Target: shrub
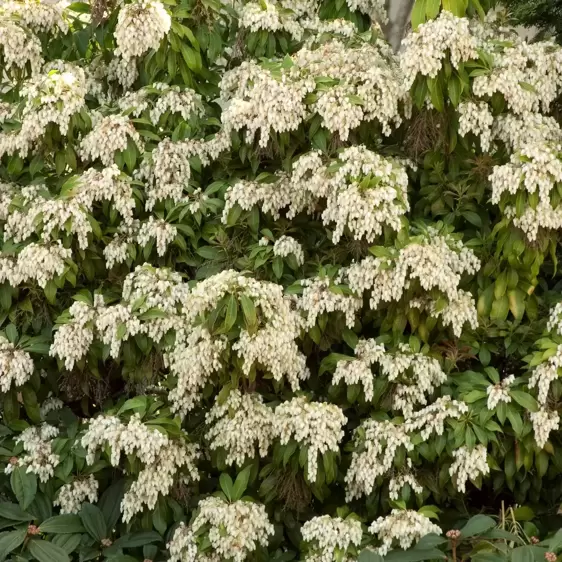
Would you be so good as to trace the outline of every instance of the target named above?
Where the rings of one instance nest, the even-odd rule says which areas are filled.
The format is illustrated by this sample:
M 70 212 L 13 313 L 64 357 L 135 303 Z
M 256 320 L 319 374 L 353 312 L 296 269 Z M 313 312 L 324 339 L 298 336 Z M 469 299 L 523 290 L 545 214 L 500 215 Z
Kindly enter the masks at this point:
M 562 547 L 557 510 L 562 497 L 561 397 L 562 309 L 559 301 L 558 232 L 562 225 L 562 132 L 551 112 L 562 89 L 562 50 L 552 42 L 524 43 L 506 23 L 506 14 L 483 0 L 417 0 L 413 10 L 413 30 L 398 56 L 388 47 L 377 24 L 385 18 L 382 1 L 341 0 L 219 3 L 215 0 L 152 0 L 37 3 L 11 0 L 0 5 L 0 252 L 0 530 L 0 559 L 41 562 L 167 560 L 171 562 L 312 561 L 471 559 L 482 562 L 553 560 Z

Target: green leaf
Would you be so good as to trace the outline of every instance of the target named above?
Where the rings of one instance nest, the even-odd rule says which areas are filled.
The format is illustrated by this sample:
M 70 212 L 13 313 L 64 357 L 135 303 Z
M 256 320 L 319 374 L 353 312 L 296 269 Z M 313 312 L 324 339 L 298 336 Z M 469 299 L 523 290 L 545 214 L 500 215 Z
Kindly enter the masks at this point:
M 539 406 L 535 398 L 529 394 L 525 392 L 518 390 L 511 390 L 509 393 L 512 398 L 520 405 L 528 411 L 531 412 L 536 412 L 539 410 Z
M 220 486 L 223 492 L 229 501 L 232 501 L 233 493 L 233 482 L 231 476 L 226 473 L 222 473 L 219 478 Z
M 238 474 L 233 486 L 232 491 L 232 501 L 237 501 L 241 499 L 244 494 L 246 490 L 251 472 L 252 466 L 248 466 Z
M 445 559 L 446 557 L 444 553 L 437 549 L 433 548 L 431 549 L 412 549 L 404 551 L 398 550 L 394 550 L 385 555 L 384 560 L 386 562 L 418 562 L 428 560 L 432 560 Z
M 73 11 L 79 13 L 90 13 L 90 6 L 88 3 L 82 2 L 74 2 L 69 5 L 68 8 L 69 11 Z
M 224 330 L 225 333 L 229 332 L 234 325 L 236 321 L 238 313 L 238 302 L 235 296 L 231 294 L 228 299 L 227 310 L 225 319 Z
M 426 21 L 427 5 L 427 0 L 416 0 L 412 10 L 411 19 L 411 23 L 414 31 L 422 24 Z
M 13 491 L 20 505 L 23 510 L 27 509 L 34 499 L 37 492 L 37 476 L 33 473 L 27 473 L 25 468 L 17 466 L 13 471 L 10 478 L 10 483 Z
M 82 539 L 82 534 L 56 534 L 51 540 L 52 543 L 58 546 L 64 550 L 68 555 L 75 551 L 80 544 Z
M 103 494 L 98 504 L 103 514 L 108 529 L 113 529 L 114 528 L 120 516 L 120 505 L 125 492 L 125 480 L 121 479 L 111 485 Z
M 439 12 L 441 5 L 441 0 L 426 0 L 426 7 L 425 12 L 428 19 L 432 19 L 436 18 Z
M 0 562 L 3 562 L 9 553 L 11 552 L 21 545 L 25 539 L 27 532 L 27 528 L 19 529 L 19 530 L 0 533 Z
M 380 555 L 374 551 L 370 549 L 364 549 L 360 554 L 358 558 L 358 562 L 384 562 L 384 558 Z
M 523 317 L 525 311 L 526 295 L 523 291 L 519 289 L 511 290 L 507 292 L 509 303 L 509 308 L 516 320 L 521 320 Z
M 246 323 L 249 328 L 253 328 L 257 326 L 257 314 L 255 306 L 253 302 L 249 297 L 245 295 L 240 295 L 240 301 L 246 322 Z
M 534 562 L 534 556 L 532 547 L 528 545 L 524 546 L 517 547 L 512 551 L 511 558 L 511 562 Z
M 492 528 L 496 526 L 495 520 L 488 516 L 482 514 L 478 514 L 470 519 L 465 525 L 465 526 L 460 529 L 462 538 L 468 538 L 476 535 L 480 535 L 484 533 Z
M 70 562 L 70 559 L 65 551 L 60 547 L 52 543 L 45 540 L 36 539 L 30 541 L 28 547 L 32 556 L 40 562 Z
M 441 81 L 438 76 L 434 78 L 427 78 L 427 84 L 430 95 L 431 102 L 437 111 L 442 112 L 444 111 L 444 102 Z
M 99 541 L 107 537 L 107 526 L 102 511 L 96 506 L 89 503 L 84 503 L 80 512 L 80 517 L 87 532 L 95 539 Z
M 162 541 L 162 537 L 155 531 L 148 531 L 144 532 L 139 532 L 125 535 L 116 540 L 112 545 L 119 548 L 133 548 L 156 542 Z
M 517 521 L 532 521 L 535 517 L 535 512 L 530 507 L 526 506 L 520 506 L 513 509 L 513 515 Z
M 65 534 L 83 533 L 86 531 L 79 516 L 74 514 L 63 514 L 61 515 L 53 516 L 41 523 L 39 530 L 44 533 Z
M 449 97 L 454 107 L 456 107 L 459 105 L 462 91 L 462 85 L 460 80 L 458 76 L 455 74 L 448 79 L 447 84 Z M 465 213 L 462 214 L 465 215 Z
M 33 516 L 23 511 L 19 505 L 5 502 L 6 503 L 0 503 L 0 517 L 13 521 L 29 521 L 33 519 Z

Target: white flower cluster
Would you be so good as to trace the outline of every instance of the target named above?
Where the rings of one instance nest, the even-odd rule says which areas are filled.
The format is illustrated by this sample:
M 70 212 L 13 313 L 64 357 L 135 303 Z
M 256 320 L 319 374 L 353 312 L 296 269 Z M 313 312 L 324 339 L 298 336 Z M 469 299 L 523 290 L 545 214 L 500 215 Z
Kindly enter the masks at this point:
M 85 106 L 86 84 L 85 74 L 83 70 L 75 65 L 56 60 L 39 73 L 35 73 L 33 77 L 24 83 L 19 91 L 23 101 L 21 113 L 21 127 L 18 131 L 6 133 L 0 133 L 0 154 L 19 152 L 21 156 L 26 156 L 29 151 L 44 133 L 50 123 L 56 124 L 63 135 L 67 134 L 72 116 L 81 111 Z
M 163 139 L 151 153 L 146 153 L 139 169 L 135 170 L 135 176 L 147 182 L 146 189 L 147 200 L 145 206 L 147 210 L 153 209 L 157 201 L 170 198 L 176 203 L 190 200 L 184 196 L 184 190 L 188 185 L 191 175 L 189 159 L 196 155 L 204 165 L 217 158 L 219 154 L 230 146 L 230 132 L 224 128 L 210 140 L 203 140 L 194 139 L 174 142 L 167 138 Z
M 32 73 L 38 72 L 43 63 L 41 44 L 37 36 L 15 19 L 10 17 L 2 12 L 2 7 L 0 4 L 0 48 L 2 52 L 5 63 L 5 70 L 8 71 L 14 67 L 23 70 L 29 62 Z
M 27 473 L 33 473 L 37 475 L 40 481 L 44 483 L 54 476 L 54 469 L 60 462 L 60 458 L 58 454 L 53 453 L 51 444 L 53 439 L 58 435 L 59 431 L 56 427 L 44 423 L 40 426 L 34 426 L 26 428 L 15 440 L 16 443 L 21 443 L 26 454 L 18 458 L 16 466 L 25 467 Z M 5 473 L 11 473 L 15 465 L 9 463 L 5 469 Z
M 144 145 L 139 134 L 135 129 L 128 117 L 123 115 L 111 115 L 105 116 L 97 115 L 92 131 L 87 134 L 82 140 L 80 144 L 80 153 L 83 159 L 93 161 L 99 158 L 105 166 L 111 166 L 114 162 L 115 151 L 124 151 L 127 149 L 129 138 L 135 143 L 140 153 L 144 153 Z
M 397 382 L 393 397 L 393 407 L 402 410 L 405 416 L 411 415 L 416 404 L 427 405 L 427 396 L 447 380 L 447 376 L 443 371 L 438 360 L 420 353 L 414 353 L 407 344 L 399 344 L 399 350 L 395 352 L 383 352 L 376 361 L 380 364 L 382 374 L 386 376 L 389 381 Z
M 343 149 L 337 160 L 324 165 L 319 152 L 313 152 L 303 156 L 293 164 L 293 173 L 289 178 L 282 174 L 278 175 L 275 182 L 264 184 L 242 181 L 227 190 L 223 221 L 227 219 L 230 208 L 236 203 L 246 210 L 261 202 L 263 212 L 271 212 L 276 216 L 283 207 L 290 206 L 289 218 L 315 200 L 326 199 L 326 207 L 322 214 L 324 224 L 336 223 L 331 239 L 336 245 L 347 228 L 352 237 L 359 240 L 365 237 L 370 243 L 382 233 L 385 226 L 399 231 L 401 224 L 401 218 L 408 210 L 407 194 L 408 178 L 404 167 L 395 160 L 383 157 L 360 145 Z M 274 198 L 268 197 L 272 191 L 278 191 Z M 303 196 L 308 191 L 309 197 Z
M 10 342 L 4 337 L 0 335 L 0 389 L 3 393 L 7 393 L 12 385 L 21 386 L 29 380 L 34 371 L 34 364 L 30 355 L 26 352 L 17 348 L 17 346 Z
M 40 416 L 43 421 L 47 415 L 52 411 L 61 410 L 64 406 L 64 402 L 60 399 L 51 395 L 49 392 L 49 397 L 43 401 L 40 407 Z
M 280 80 L 275 78 L 272 73 L 253 62 L 245 61 L 239 66 L 225 73 L 221 81 L 221 99 L 225 106 L 222 116 L 222 124 L 229 130 L 246 129 L 246 141 L 252 143 L 257 132 L 260 131 L 259 146 L 267 147 L 271 130 L 280 133 L 296 130 L 307 114 L 304 98 L 308 93 L 312 92 L 315 86 L 314 80 L 310 78 L 300 78 L 296 70 L 285 71 Z
M 150 216 L 147 221 L 142 223 L 139 230 L 137 240 L 141 246 L 146 246 L 151 240 L 155 240 L 157 253 L 160 257 L 165 255 L 168 247 L 175 239 L 178 232 L 176 227 L 162 219 L 158 219 L 153 216 Z
M 261 458 L 267 457 L 268 450 L 275 437 L 274 411 L 264 404 L 262 396 L 257 393 L 243 394 L 238 390 L 232 390 L 225 401 L 221 403 L 218 399 L 206 416 L 206 423 L 210 426 L 206 436 L 210 441 L 211 451 L 222 447 L 227 453 L 225 463 L 243 465 L 246 459 L 254 459 L 257 447 Z
M 409 415 L 405 421 L 407 432 L 421 430 L 421 437 L 425 440 L 434 432 L 438 435 L 442 435 L 444 431 L 444 424 L 447 419 L 459 419 L 463 414 L 467 413 L 469 409 L 466 403 L 454 400 L 449 396 L 444 396 L 439 398 L 431 404 L 420 410 Z
M 85 210 L 76 199 L 58 199 L 51 198 L 46 190 L 42 193 L 38 193 L 35 199 L 28 205 L 23 207 L 19 210 L 15 209 L 11 212 L 5 225 L 6 238 L 11 238 L 14 242 L 19 243 L 36 234 L 43 239 L 57 238 L 60 231 L 66 228 L 69 233 L 77 236 L 80 249 L 88 248 L 88 235 L 93 231 Z
M 294 13 L 276 5 L 276 3 L 265 0 L 260 0 L 260 2 L 250 2 L 243 5 L 239 13 L 240 21 L 240 26 L 254 32 L 265 30 L 271 32 L 275 32 L 286 31 L 294 40 L 299 41 L 302 37 L 304 30 L 297 20 Z
M 122 455 L 134 455 L 144 466 L 131 486 L 125 494 L 121 503 L 121 511 L 123 515 L 123 521 L 127 522 L 146 505 L 150 509 L 154 509 L 159 495 L 167 495 L 182 469 L 184 478 L 188 476 L 191 481 L 200 479 L 195 463 L 199 455 L 197 446 L 187 443 L 184 439 L 172 440 L 162 433 L 143 424 L 139 415 L 135 414 L 125 425 L 116 416 L 99 416 L 90 420 L 88 428 L 81 438 L 81 444 L 87 451 L 86 462 L 93 465 L 98 450 L 111 449 L 110 461 L 113 466 L 118 466 Z
M 382 542 L 381 546 L 377 550 L 381 556 L 387 555 L 388 551 L 398 546 L 404 550 L 408 549 L 425 535 L 433 533 L 439 535 L 442 533 L 441 528 L 424 515 L 412 510 L 403 510 L 393 509 L 390 515 L 384 517 L 380 517 L 370 525 L 369 531 L 377 536 Z
M 176 345 L 168 352 L 164 356 L 165 365 L 169 368 L 171 374 L 177 379 L 175 386 L 170 392 L 168 397 L 172 404 L 172 410 L 184 416 L 195 407 L 201 398 L 201 392 L 205 386 L 211 379 L 212 375 L 222 367 L 221 356 L 227 347 L 226 338 L 217 337 L 213 338 L 207 329 L 198 326 L 192 329 L 178 331 L 176 338 Z
M 167 34 L 171 27 L 171 18 L 161 2 L 154 0 L 135 0 L 131 3 L 123 5 L 119 13 L 115 30 L 115 37 L 120 55 L 127 64 L 131 64 L 131 60 L 141 56 L 151 49 L 158 49 L 161 41 Z
M 516 39 L 503 46 L 498 46 L 498 41 L 492 41 L 485 46 L 489 50 L 494 62 L 491 72 L 474 78 L 472 87 L 475 95 L 483 97 L 490 97 L 496 92 L 501 93 L 506 101 L 510 110 L 517 114 L 524 114 L 528 112 L 537 112 L 541 109 L 548 113 L 551 104 L 560 93 L 562 85 L 562 49 L 551 41 L 540 41 L 532 43 L 528 43 L 520 39 Z
M 40 0 L 5 0 L 0 6 L 0 12 L 10 16 L 14 16 L 35 32 L 48 32 L 54 34 L 58 32 L 66 33 L 69 28 L 67 20 L 65 16 L 65 10 L 68 5 L 68 0 L 50 0 L 47 2 Z
M 407 469 L 392 477 L 389 482 L 389 497 L 393 500 L 397 501 L 400 497 L 401 490 L 406 486 L 409 486 L 414 493 L 419 494 L 423 493 L 423 488 L 417 481 L 412 473 L 408 469 L 412 469 L 412 462 L 410 458 L 407 458 Z
M 497 384 L 488 386 L 487 391 L 488 398 L 487 401 L 487 408 L 493 411 L 500 402 L 507 403 L 511 402 L 511 397 L 509 393 L 509 389 L 515 380 L 515 375 L 510 375 Z
M 458 287 L 462 274 L 475 274 L 480 266 L 480 262 L 473 252 L 450 235 L 440 234 L 432 228 L 425 234 L 411 238 L 408 244 L 400 250 L 389 249 L 392 257 L 368 257 L 360 262 L 352 264 L 346 271 L 349 286 L 357 295 L 362 295 L 364 291 L 371 290 L 370 306 L 373 310 L 377 309 L 380 303 L 399 301 L 416 281 L 426 293 L 437 288 L 445 295 L 450 303 L 460 302 L 464 306 L 451 308 L 445 320 L 457 329 L 459 323 L 455 318 L 454 313 L 460 313 L 462 319 L 466 318 L 470 321 L 475 319 L 475 304 L 468 294 L 460 291 Z M 471 303 L 470 315 L 463 309 L 469 304 L 467 298 Z
M 286 257 L 292 254 L 295 258 L 298 265 L 303 265 L 305 260 L 303 248 L 300 243 L 292 237 L 284 235 L 275 241 L 273 248 L 273 252 L 275 256 Z
M 301 529 L 303 540 L 307 543 L 308 551 L 304 560 L 306 562 L 332 562 L 337 554 L 341 560 L 349 560 L 345 556 L 346 551 L 352 546 L 359 547 L 362 539 L 362 533 L 361 522 L 351 518 L 343 519 L 339 517 L 332 517 L 325 515 L 315 517 L 304 523 Z
M 538 447 L 542 449 L 545 446 L 551 432 L 557 430 L 559 427 L 560 417 L 557 411 L 549 411 L 543 408 L 536 412 L 530 412 L 530 417 L 533 427 L 536 442 Z
M 372 401 L 374 392 L 373 381 L 373 374 L 370 367 L 376 362 L 380 361 L 385 352 L 384 346 L 376 343 L 375 340 L 359 340 L 355 349 L 355 358 L 342 360 L 338 361 L 332 380 L 332 384 L 336 385 L 343 380 L 348 385 L 361 383 L 367 401 Z
M 150 118 L 153 123 L 158 123 L 162 115 L 167 112 L 180 114 L 184 120 L 189 121 L 190 117 L 203 114 L 202 97 L 193 90 L 188 88 L 182 89 L 178 86 L 170 86 L 166 84 L 153 84 L 152 88 L 156 88 L 162 92 L 157 98 L 150 112 Z
M 537 238 L 539 228 L 554 229 L 562 228 L 562 206 L 553 207 L 551 201 L 551 194 L 562 181 L 562 159 L 560 155 L 562 148 L 562 133 L 559 129 L 558 139 L 554 140 L 531 140 L 520 146 L 516 152 L 511 155 L 510 162 L 494 167 L 489 177 L 492 187 L 492 202 L 498 204 L 504 194 L 515 195 L 525 190 L 527 197 L 538 195 L 536 204 L 531 205 L 528 201 L 521 215 L 513 207 L 506 209 L 506 214 L 513 217 L 514 224 L 523 230 L 531 242 Z
M 330 451 L 337 453 L 339 449 L 339 444 L 344 435 L 343 427 L 348 420 L 340 408 L 334 404 L 315 402 L 310 402 L 304 397 L 295 397 L 289 401 L 283 402 L 275 409 L 275 418 L 276 430 L 282 445 L 287 445 L 292 438 L 300 445 L 307 447 L 307 472 L 308 480 L 312 483 L 316 481 L 318 461 L 318 455 Z
M 419 26 L 417 30 L 406 37 L 402 43 L 402 50 L 400 58 L 400 64 L 405 77 L 407 88 L 411 87 L 418 74 L 432 78 L 436 77 L 448 55 L 451 63 L 457 69 L 460 63 L 477 58 L 478 40 L 471 32 L 469 19 L 454 16 L 451 12 L 443 10 L 436 19 L 431 20 Z
M 408 178 L 404 167 L 393 160 L 381 156 L 360 145 L 347 148 L 340 153 L 336 171 L 332 175 L 327 169 L 319 169 L 311 179 L 309 188 L 316 197 L 326 198 L 326 208 L 322 215 L 324 224 L 335 222 L 336 226 L 332 236 L 333 243 L 337 244 L 347 227 L 354 238 L 358 240 L 365 237 L 368 242 L 373 242 L 375 238 L 381 234 L 385 225 L 396 231 L 400 229 L 402 216 L 410 209 L 407 200 Z
M 92 474 L 88 478 L 75 480 L 69 484 L 63 485 L 59 490 L 53 504 L 60 507 L 60 514 L 75 514 L 80 511 L 83 503 L 87 501 L 94 504 L 98 498 L 98 493 L 99 483 Z
M 469 132 L 480 138 L 480 146 L 484 152 L 488 152 L 490 148 L 492 137 L 492 128 L 494 124 L 494 118 L 489 106 L 486 102 L 478 102 L 469 101 L 461 103 L 458 107 L 459 119 L 459 135 L 466 136 Z
M 453 451 L 454 460 L 449 470 L 449 474 L 454 479 L 456 487 L 460 492 L 466 492 L 466 483 L 469 479 L 474 480 L 480 476 L 489 474 L 490 468 L 487 462 L 487 454 L 486 447 L 482 445 L 478 445 L 470 450 L 467 446 L 463 446 Z
M 268 544 L 269 538 L 274 532 L 274 526 L 270 523 L 264 505 L 241 500 L 229 503 L 217 497 L 210 496 L 204 499 L 199 503 L 197 515 L 189 527 L 182 523 L 176 530 L 170 542 L 167 546 L 171 556 L 168 562 L 220 562 L 225 559 L 233 562 L 243 562 L 260 545 L 264 547 Z M 200 534 L 201 529 L 207 529 L 206 534 L 210 542 L 211 550 L 199 555 L 195 538 L 196 534 Z
M 237 203 L 243 210 L 251 210 L 253 206 L 260 205 L 263 212 L 272 214 L 273 218 L 277 220 L 280 216 L 280 210 L 288 206 L 287 218 L 291 219 L 307 207 L 312 213 L 314 199 L 307 186 L 316 172 L 322 164 L 319 154 L 315 152 L 311 152 L 300 157 L 292 164 L 292 174 L 278 173 L 267 182 L 262 182 L 242 180 L 229 187 L 225 195 L 225 205 L 223 213 L 223 222 L 227 222 L 229 212 Z
M 354 451 L 352 455 L 350 466 L 345 477 L 347 487 L 346 494 L 346 500 L 350 501 L 363 495 L 368 496 L 374 489 L 377 478 L 386 474 L 392 469 L 398 450 L 403 446 L 407 452 L 413 450 L 413 445 L 407 433 L 403 424 L 396 425 L 389 421 L 366 420 L 354 431 Z
M 382 51 L 380 46 L 371 44 L 366 42 L 357 46 L 348 46 L 338 40 L 332 40 L 321 45 L 315 49 L 302 48 L 293 56 L 293 60 L 303 75 L 311 75 L 321 80 L 329 86 L 318 88 L 315 94 L 318 99 L 311 106 L 311 110 L 317 112 L 322 118 L 323 124 L 330 132 L 337 132 L 342 140 L 347 140 L 351 130 L 357 127 L 362 121 L 375 121 L 379 123 L 385 135 L 389 135 L 394 127 L 400 125 L 402 118 L 402 109 L 408 116 L 410 108 L 408 91 L 403 82 L 403 78 L 396 60 L 391 54 Z M 333 84 L 327 83 L 326 78 L 332 79 Z
M 302 279 L 300 284 L 304 287 L 302 295 L 298 302 L 298 307 L 306 313 L 306 326 L 310 328 L 314 326 L 319 316 L 323 314 L 338 311 L 345 314 L 347 326 L 351 328 L 355 323 L 357 312 L 362 308 L 362 300 L 353 295 L 347 294 L 338 289 L 337 285 L 329 277 L 317 277 L 310 279 Z
M 358 11 L 368 15 L 374 20 L 378 21 L 380 23 L 387 23 L 388 19 L 386 12 L 386 6 L 384 0 L 346 0 L 346 3 L 351 11 Z
M 55 243 L 46 244 L 30 243 L 19 252 L 16 259 L 0 255 L 0 282 L 7 280 L 9 284 L 15 287 L 32 280 L 36 281 L 39 286 L 44 288 L 48 281 L 63 274 L 66 266 L 65 262 L 71 258 L 72 250 L 63 247 L 61 241 L 57 239 Z
M 59 326 L 54 335 L 53 342 L 50 349 L 50 355 L 59 359 L 64 360 L 65 369 L 72 370 L 76 362 L 80 361 L 87 353 L 93 341 L 94 336 L 95 320 L 97 313 L 97 307 L 104 307 L 103 297 L 97 296 L 93 307 L 83 302 L 79 301 L 75 302 L 70 308 L 68 312 L 70 317 L 68 322 Z

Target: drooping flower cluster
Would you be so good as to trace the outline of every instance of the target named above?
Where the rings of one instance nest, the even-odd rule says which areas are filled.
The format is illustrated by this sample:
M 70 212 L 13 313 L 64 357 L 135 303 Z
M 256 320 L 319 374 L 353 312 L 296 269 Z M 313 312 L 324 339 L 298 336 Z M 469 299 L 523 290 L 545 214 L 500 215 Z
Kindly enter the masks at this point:
M 509 389 L 515 379 L 514 375 L 510 375 L 505 378 L 498 384 L 488 386 L 487 391 L 488 396 L 487 403 L 487 408 L 493 411 L 500 402 L 507 403 L 511 402 L 511 397 L 509 393 Z
M 0 335 L 0 390 L 5 393 L 9 391 L 12 385 L 17 386 L 21 386 L 29 380 L 34 371 L 34 364 L 30 355 L 23 350 L 17 348 L 17 346 L 10 342 L 4 337 Z
M 286 257 L 290 255 L 294 256 L 297 264 L 301 266 L 304 262 L 304 253 L 301 245 L 293 238 L 289 236 L 282 236 L 276 240 L 273 247 L 273 252 L 275 256 Z
M 59 431 L 55 426 L 44 423 L 39 426 L 31 426 L 26 429 L 15 439 L 16 443 L 21 443 L 26 454 L 17 458 L 17 466 L 26 468 L 26 472 L 36 474 L 41 482 L 45 483 L 54 476 L 54 470 L 60 462 L 60 456 L 52 451 L 52 440 L 58 435 Z M 10 463 L 6 466 L 5 471 L 8 474 L 12 472 L 14 465 Z
M 243 466 L 245 460 L 254 458 L 257 448 L 262 458 L 267 456 L 268 450 L 275 437 L 274 411 L 264 403 L 262 396 L 256 393 L 244 394 L 237 390 L 232 390 L 225 401 L 221 403 L 217 400 L 212 408 L 206 415 L 206 422 L 210 427 L 206 436 L 209 440 L 211 450 L 222 448 L 227 452 L 225 463 Z
M 386 376 L 389 381 L 397 382 L 393 400 L 394 407 L 403 411 L 404 415 L 409 416 L 412 412 L 415 405 L 419 404 L 423 405 L 427 404 L 427 396 L 444 383 L 448 379 L 437 359 L 418 353 L 413 353 L 407 344 L 400 344 L 398 351 L 392 353 L 383 352 L 377 361 L 380 365 L 382 374 Z
M 457 489 L 461 492 L 466 492 L 466 482 L 469 480 L 476 480 L 479 476 L 489 474 L 490 470 L 487 460 L 487 453 L 486 448 L 482 445 L 478 445 L 471 449 L 465 446 L 455 449 L 453 452 L 454 461 L 449 470 L 450 477 L 453 477 Z
M 302 279 L 300 284 L 304 287 L 302 295 L 298 302 L 298 307 L 306 313 L 306 325 L 309 327 L 315 326 L 317 320 L 322 314 L 339 311 L 345 315 L 346 323 L 348 327 L 352 327 L 355 323 L 357 313 L 362 307 L 362 300 L 349 293 L 345 293 L 334 281 L 327 277 L 318 277 L 310 279 Z
M 34 280 L 40 287 L 44 288 L 50 280 L 63 274 L 67 261 L 72 257 L 72 250 L 63 246 L 59 239 L 55 242 L 43 244 L 33 242 L 27 245 L 17 253 L 16 257 L 0 255 L 0 282 L 7 280 L 12 287 L 17 287 L 22 284 Z
M 406 469 L 403 469 L 397 474 L 392 477 L 389 482 L 389 497 L 393 500 L 397 501 L 400 497 L 400 493 L 405 486 L 409 486 L 411 490 L 417 494 L 421 494 L 423 492 L 423 488 L 417 481 L 414 475 L 411 471 L 412 466 L 412 462 L 410 458 L 407 458 L 407 465 Z
M 368 496 L 374 489 L 377 479 L 390 471 L 398 451 L 402 447 L 407 451 L 413 450 L 413 445 L 407 433 L 403 424 L 396 425 L 388 421 L 366 420 L 354 433 L 354 450 L 349 468 L 345 477 L 347 486 L 346 499 L 350 501 L 363 495 Z
M 92 161 L 99 159 L 106 166 L 110 166 L 113 164 L 116 151 L 125 151 L 128 146 L 129 139 L 135 144 L 141 153 L 144 151 L 144 146 L 139 134 L 135 129 L 128 117 L 121 115 L 109 115 L 104 117 L 99 114 L 91 132 L 86 135 L 82 140 L 80 148 L 82 158 Z
M 59 506 L 61 514 L 73 514 L 79 512 L 83 503 L 87 501 L 94 504 L 98 498 L 98 492 L 99 484 L 94 475 L 90 475 L 85 479 L 78 479 L 69 484 L 65 484 L 59 489 L 57 497 L 53 503 Z
M 462 292 L 459 287 L 462 274 L 473 274 L 478 271 L 480 264 L 474 253 L 451 235 L 441 233 L 432 227 L 419 235 L 410 238 L 409 243 L 400 249 L 390 248 L 383 249 L 382 257 L 368 257 L 360 262 L 353 263 L 346 272 L 349 287 L 360 296 L 366 291 L 370 291 L 370 305 L 373 310 L 377 309 L 381 303 L 388 303 L 401 300 L 405 293 L 418 285 L 425 295 L 435 289 L 440 291 L 449 303 L 463 302 L 468 293 Z M 447 316 L 443 315 L 443 320 L 455 326 L 456 320 L 452 310 L 462 311 L 462 319 L 476 319 L 474 300 L 471 298 L 471 310 L 475 311 L 466 317 L 463 308 L 450 309 Z M 414 307 L 419 305 L 414 301 Z
M 275 425 L 281 444 L 286 445 L 292 438 L 301 446 L 307 446 L 307 474 L 309 482 L 315 482 L 317 477 L 318 455 L 330 451 L 338 453 L 339 449 L 339 444 L 344 435 L 343 427 L 347 421 L 346 417 L 338 406 L 328 403 L 310 402 L 304 397 L 296 397 L 279 405 L 275 411 Z
M 126 5 L 120 10 L 115 31 L 115 36 L 120 56 L 131 64 L 130 60 L 139 57 L 151 49 L 158 49 L 160 42 L 171 28 L 171 18 L 161 2 L 154 0 L 135 0 L 131 3 Z
M 269 521 L 264 505 L 241 500 L 229 503 L 217 497 L 207 497 L 199 503 L 197 515 L 189 527 L 182 523 L 176 530 L 168 546 L 171 556 L 168 562 L 194 562 L 198 561 L 217 562 L 228 559 L 234 562 L 243 562 L 260 545 L 266 547 L 274 531 L 274 527 Z M 211 550 L 199 555 L 195 537 L 204 529 L 210 544 Z
M 530 417 L 532 424 L 536 443 L 538 447 L 542 449 L 546 444 L 549 438 L 551 432 L 557 430 L 559 427 L 560 417 L 557 411 L 549 411 L 543 408 L 535 412 L 530 412 Z
M 223 216 L 225 221 L 230 208 L 237 204 L 247 211 L 260 202 L 263 210 L 277 215 L 282 208 L 290 206 L 288 216 L 303 209 L 313 201 L 326 200 L 326 207 L 322 214 L 322 220 L 326 226 L 335 223 L 332 240 L 336 244 L 346 231 L 357 240 L 364 238 L 371 242 L 382 233 L 383 227 L 400 230 L 401 218 L 409 208 L 407 197 L 408 178 L 403 165 L 391 159 L 383 157 L 369 150 L 364 146 L 352 146 L 341 151 L 338 159 L 325 165 L 319 152 L 313 152 L 303 156 L 293 164 L 293 174 L 289 177 L 283 174 L 278 175 L 275 182 L 260 184 L 245 181 L 239 182 L 229 189 L 226 195 L 227 201 Z M 269 194 L 276 191 L 277 195 L 272 199 Z
M 307 556 L 303 559 L 307 562 L 329 562 L 333 561 L 337 551 L 342 560 L 348 560 L 345 556 L 346 552 L 351 545 L 358 547 L 362 539 L 362 533 L 361 522 L 351 518 L 343 519 L 340 517 L 332 517 L 326 515 L 315 517 L 305 523 L 301 529 L 303 540 L 307 543 L 308 549 Z
M 139 415 L 135 414 L 126 425 L 114 416 L 99 416 L 91 420 L 87 429 L 81 439 L 81 445 L 87 450 L 86 463 L 93 464 L 99 450 L 103 451 L 107 445 L 111 450 L 110 461 L 113 466 L 118 466 L 122 455 L 134 455 L 143 465 L 136 479 L 124 496 L 121 505 L 123 521 L 127 522 L 146 505 L 150 509 L 154 509 L 159 495 L 167 495 L 180 474 L 191 481 L 198 480 L 199 476 L 195 463 L 199 455 L 197 446 L 186 442 L 184 438 L 173 440 L 156 429 L 152 429 L 142 422 Z
M 378 553 L 382 556 L 386 555 L 393 547 L 398 546 L 405 550 L 409 548 L 425 535 L 432 533 L 440 535 L 442 531 L 440 527 L 432 522 L 429 518 L 413 510 L 403 510 L 393 509 L 390 515 L 384 517 L 380 517 L 369 526 L 369 531 L 377 536 L 382 542 L 381 546 L 377 549 Z
M 56 61 L 45 67 L 41 73 L 37 72 L 34 76 L 24 83 L 19 92 L 22 102 L 16 116 L 21 120 L 21 126 L 19 130 L 0 133 L 0 155 L 18 153 L 22 156 L 26 156 L 44 134 L 49 124 L 57 125 L 62 135 L 67 135 L 72 116 L 80 112 L 85 107 L 86 81 L 84 70 L 74 64 L 60 61 Z
M 444 431 L 444 425 L 447 419 L 459 419 L 461 416 L 469 411 L 467 404 L 461 401 L 454 400 L 449 396 L 444 396 L 437 399 L 431 404 L 409 415 L 406 419 L 406 430 L 410 432 L 419 430 L 423 440 L 427 439 L 434 432 L 438 435 L 442 435 Z
M 477 58 L 478 41 L 475 36 L 471 33 L 469 19 L 456 17 L 450 12 L 443 9 L 437 18 L 420 25 L 416 31 L 404 39 L 400 60 L 400 64 L 409 88 L 418 74 L 432 78 L 436 77 L 447 57 L 456 69 L 460 63 Z
M 348 385 L 361 383 L 367 402 L 373 399 L 373 374 L 370 367 L 376 362 L 380 361 L 384 354 L 384 346 L 378 344 L 373 340 L 360 340 L 357 344 L 355 350 L 355 359 L 345 360 L 338 361 L 332 380 L 332 384 L 337 385 L 340 381 L 344 381 Z

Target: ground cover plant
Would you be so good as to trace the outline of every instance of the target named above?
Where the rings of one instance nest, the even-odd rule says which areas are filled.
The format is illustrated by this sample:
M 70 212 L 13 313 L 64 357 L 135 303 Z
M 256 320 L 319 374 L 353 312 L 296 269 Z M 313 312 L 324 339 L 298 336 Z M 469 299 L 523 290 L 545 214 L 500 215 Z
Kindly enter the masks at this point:
M 384 40 L 385 5 L 377 0 L 276 1 L 164 0 L 49 2 L 7 0 L 0 9 L 0 561 L 218 562 L 222 561 L 403 562 L 444 559 L 489 562 L 555 561 L 562 550 L 562 450 L 561 446 L 562 284 L 558 261 L 562 213 L 561 48 L 551 39 L 527 43 L 511 27 L 512 15 L 488 0 L 416 0 L 411 30 L 397 55 Z

